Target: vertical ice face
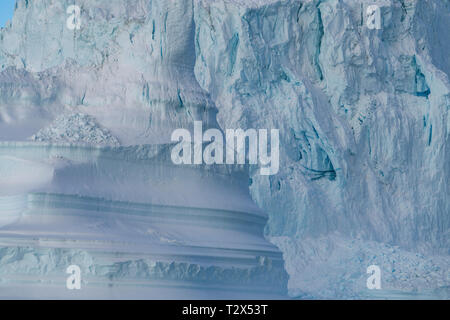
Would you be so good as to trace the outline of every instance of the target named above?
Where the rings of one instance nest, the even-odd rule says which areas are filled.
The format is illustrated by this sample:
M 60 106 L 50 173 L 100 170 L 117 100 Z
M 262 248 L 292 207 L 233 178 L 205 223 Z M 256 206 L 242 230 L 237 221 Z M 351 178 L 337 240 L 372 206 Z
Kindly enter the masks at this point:
M 193 9 L 193 1 L 76 1 L 81 10 L 81 28 L 72 30 L 66 26 L 71 15 L 65 11 L 74 1 L 18 1 L 12 24 L 3 30 L 0 42 L 0 69 L 2 73 L 1 84 L 0 115 L 4 136 L 11 136 L 9 128 L 22 126 L 28 135 L 30 126 L 35 130 L 44 123 L 48 123 L 61 113 L 77 114 L 82 113 L 93 116 L 103 125 L 111 130 L 123 144 L 152 143 L 170 142 L 170 133 L 176 128 L 189 127 L 194 120 L 203 120 L 206 126 L 217 127 L 215 119 L 216 110 L 205 91 L 200 88 L 194 76 L 195 55 Z
M 414 290 L 431 290 L 448 285 L 450 211 L 449 190 L 450 167 L 449 130 L 450 85 L 448 78 L 448 19 L 450 3 L 443 1 L 375 1 L 380 6 L 382 21 L 380 30 L 367 28 L 366 9 L 373 1 L 318 1 L 282 1 L 245 4 L 234 1 L 202 1 L 196 7 L 196 42 L 198 46 L 196 73 L 198 81 L 211 95 L 219 110 L 218 119 L 221 127 L 266 128 L 279 128 L 282 142 L 280 173 L 272 177 L 260 177 L 255 170 L 250 188 L 254 199 L 270 216 L 267 233 L 283 251 L 290 276 L 291 295 L 308 294 L 329 297 L 346 297 L 365 293 L 365 268 L 372 264 L 379 264 L 385 276 L 385 289 Z M 433 262 L 426 266 L 426 258 L 414 257 L 417 252 L 442 255 L 444 262 Z M 442 270 L 429 277 L 429 269 Z M 412 272 L 412 265 L 421 265 Z M 401 249 L 389 249 L 398 245 Z

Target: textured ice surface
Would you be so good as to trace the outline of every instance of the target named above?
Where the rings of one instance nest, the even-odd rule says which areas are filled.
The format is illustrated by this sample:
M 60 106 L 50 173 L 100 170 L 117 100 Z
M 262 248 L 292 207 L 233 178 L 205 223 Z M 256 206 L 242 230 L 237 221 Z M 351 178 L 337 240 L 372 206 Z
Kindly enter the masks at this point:
M 99 126 L 93 117 L 82 114 L 75 114 L 71 115 L 57 117 L 52 125 L 46 128 L 42 129 L 36 134 L 29 138 L 30 140 L 42 142 L 63 143 L 81 143 L 97 145 L 119 145 L 119 141 L 106 129 Z
M 255 171 L 250 188 L 254 199 L 270 216 L 267 233 L 283 252 L 290 276 L 289 287 L 292 295 L 303 293 L 325 297 L 349 297 L 366 294 L 364 270 L 373 262 L 379 264 L 385 276 L 383 286 L 405 292 L 443 288 L 448 292 L 449 278 L 450 218 L 449 183 L 449 124 L 448 111 L 450 106 L 449 61 L 441 55 L 447 51 L 450 5 L 449 1 L 381 1 L 383 22 L 381 30 L 369 30 L 364 19 L 366 6 L 374 1 L 330 1 L 282 1 L 251 7 L 225 2 L 203 2 L 196 11 L 197 58 L 196 75 L 199 82 L 210 94 L 219 110 L 218 119 L 221 127 L 266 128 L 280 128 L 282 156 L 279 175 L 264 178 Z M 429 263 L 443 272 L 432 274 L 433 281 L 420 281 L 428 271 L 421 259 L 409 252 L 443 256 Z M 373 255 L 387 255 L 392 261 L 372 259 Z M 388 250 L 397 246 L 403 249 L 393 254 Z M 358 247 L 351 244 L 357 238 Z M 419 271 L 411 271 L 416 264 Z
M 12 23 L 0 31 L 0 140 L 23 141 L 34 134 L 42 140 L 63 142 L 60 137 L 77 131 L 82 142 L 119 142 L 128 148 L 86 150 L 68 145 L 61 149 L 42 144 L 3 143 L 3 156 L 37 163 L 48 162 L 55 171 L 51 185 L 39 183 L 40 192 L 105 198 L 109 201 L 141 202 L 143 198 L 162 205 L 173 203 L 211 209 L 237 207 L 244 212 L 253 212 L 246 193 L 248 180 L 251 198 L 269 217 L 265 235 L 282 251 L 289 278 L 289 294 L 294 297 L 333 298 L 378 297 L 449 297 L 450 166 L 449 131 L 450 84 L 449 35 L 450 5 L 449 1 L 395 0 L 375 1 L 333 0 L 275 1 L 171 1 L 117 0 L 77 1 L 83 10 L 81 31 L 67 30 L 65 9 L 71 1 L 48 0 L 32 1 L 19 0 Z M 171 160 L 155 148 L 135 145 L 168 143 L 173 128 L 184 127 L 191 129 L 193 120 L 204 120 L 204 127 L 280 129 L 280 173 L 270 177 L 260 176 L 258 168 L 250 168 L 250 180 L 232 170 L 199 168 L 193 173 L 184 167 L 165 180 L 163 166 Z M 381 30 L 369 30 L 364 22 L 366 6 L 375 3 L 380 4 L 383 18 Z M 380 265 L 383 291 L 375 293 L 366 289 L 366 268 L 372 264 Z M 92 119 L 92 127 L 70 120 L 58 121 L 81 113 Z M 141 171 L 149 159 L 159 159 L 151 168 Z M 0 203 L 7 207 L 20 200 L 10 198 Z M 1 166 L 12 162 L 0 159 Z M 157 181 L 155 188 L 146 179 Z M 128 161 L 141 163 L 132 167 Z

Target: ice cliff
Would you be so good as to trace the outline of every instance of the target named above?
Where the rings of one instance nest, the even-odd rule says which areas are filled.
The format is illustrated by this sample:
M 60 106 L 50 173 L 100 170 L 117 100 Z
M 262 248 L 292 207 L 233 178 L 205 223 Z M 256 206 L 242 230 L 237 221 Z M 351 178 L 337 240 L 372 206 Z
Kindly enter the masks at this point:
M 92 204 L 106 211 L 126 205 L 127 212 L 137 212 L 134 203 L 152 202 L 162 206 L 176 205 L 251 213 L 258 212 L 249 201 L 250 197 L 269 216 L 264 235 L 282 251 L 290 297 L 318 298 L 391 297 L 406 294 L 440 297 L 449 296 L 450 164 L 449 138 L 450 76 L 449 44 L 450 6 L 449 1 L 397 0 L 208 1 L 76 0 L 82 10 L 80 30 L 68 30 L 66 8 L 74 2 L 66 0 L 18 0 L 12 23 L 0 30 L 0 114 L 1 166 L 43 173 L 36 179 L 38 186 L 24 186 L 31 207 L 51 216 L 54 204 L 68 203 L 72 211 L 79 207 L 77 198 L 60 198 L 59 193 L 85 198 L 84 216 L 91 211 L 89 196 L 113 202 Z M 213 170 L 206 168 L 173 169 L 164 150 L 174 128 L 191 128 L 193 120 L 202 120 L 207 127 L 280 129 L 280 172 L 272 177 L 260 176 L 256 167 L 250 167 L 249 178 L 237 169 Z M 78 251 L 52 251 L 51 246 L 43 253 L 11 249 L 11 239 L 5 239 L 0 254 L 0 278 L 7 263 L 18 263 L 25 273 L 38 274 L 58 270 L 58 263 L 35 269 L 37 256 L 79 257 Z M 366 290 L 366 267 L 374 264 L 382 268 L 382 292 Z M 369 4 L 380 5 L 382 22 L 380 30 L 367 28 L 365 11 Z M 131 278 L 158 273 L 153 262 L 126 259 L 129 270 L 141 270 Z M 11 218 L 22 205 L 24 196 L 7 193 L 0 203 Z M 142 243 L 172 239 L 171 245 L 185 241 L 189 246 L 202 240 L 172 236 L 182 227 L 153 240 L 153 232 Z M 96 231 L 105 229 L 131 236 L 121 219 L 108 226 L 85 220 Z M 273 272 L 270 283 L 284 278 L 281 271 L 267 268 L 254 284 Z M 239 280 L 258 272 L 247 269 L 232 277 L 230 271 L 217 272 Z M 26 181 L 26 175 L 15 176 L 3 168 L 4 181 Z M 115 278 L 118 266 L 110 261 L 103 263 L 109 271 L 101 274 Z M 99 261 L 84 264 L 92 276 L 98 276 Z M 252 238 L 267 254 L 277 261 L 274 249 Z M 253 250 L 243 234 L 239 244 L 223 244 Z M 71 145 L 78 142 L 94 144 L 94 148 Z M 2 238 L 14 231 L 13 224 L 3 231 Z M 169 190 L 177 190 L 179 197 L 166 197 Z M 83 261 L 89 261 L 91 253 L 82 251 Z M 131 228 L 145 234 L 136 221 Z M 147 186 L 152 176 L 158 187 Z M 0 181 L 3 191 L 11 184 Z M 207 232 L 204 239 L 217 239 Z M 32 219 L 18 229 L 29 227 Z M 237 228 L 231 218 L 227 225 Z M 260 268 L 257 262 L 245 265 Z M 42 142 L 23 142 L 30 138 Z M 138 164 L 133 169 L 127 161 Z
M 361 279 L 364 268 L 372 264 L 380 265 L 385 277 L 384 289 L 415 291 L 426 290 L 440 290 L 449 284 L 449 224 L 450 220 L 449 183 L 449 117 L 450 98 L 448 44 L 450 5 L 448 1 L 330 1 L 283 1 L 251 6 L 225 2 L 203 2 L 196 11 L 196 42 L 198 46 L 196 73 L 198 81 L 211 95 L 219 110 L 218 118 L 221 127 L 280 127 L 282 156 L 279 174 L 270 178 L 253 175 L 250 187 L 253 199 L 271 215 L 266 233 L 283 251 L 290 279 L 289 286 L 292 296 L 346 297 L 364 291 L 365 283 Z M 365 13 L 367 5 L 376 3 L 381 7 L 382 25 L 380 30 L 367 29 Z M 443 262 L 420 267 L 427 259 L 411 256 L 410 252 L 443 255 Z M 440 271 L 426 281 L 432 266 Z

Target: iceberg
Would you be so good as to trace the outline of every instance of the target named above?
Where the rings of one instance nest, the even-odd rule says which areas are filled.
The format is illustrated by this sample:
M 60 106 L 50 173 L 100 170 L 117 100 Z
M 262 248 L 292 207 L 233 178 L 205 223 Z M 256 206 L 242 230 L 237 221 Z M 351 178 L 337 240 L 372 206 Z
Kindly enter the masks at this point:
M 83 4 L 82 29 L 66 29 L 65 3 L 58 1 L 18 1 L 12 24 L 1 30 L 0 116 L 1 120 L 0 165 L 0 298 L 135 299 L 282 298 L 286 293 L 287 276 L 280 251 L 262 235 L 268 217 L 251 199 L 248 188 L 248 168 L 243 165 L 222 167 L 201 165 L 177 166 L 171 162 L 170 151 L 173 145 L 169 136 L 175 128 L 189 127 L 193 121 L 201 121 L 206 128 L 218 128 L 215 116 L 218 111 L 206 92 L 199 86 L 194 75 L 195 56 L 193 2 L 102 1 L 93 6 L 87 1 Z M 80 290 L 71 290 L 65 283 L 72 265 L 81 272 Z
M 0 298 L 209 298 L 387 299 L 404 298 L 448 299 L 450 292 L 450 208 L 449 193 L 450 168 L 449 135 L 450 81 L 449 38 L 450 5 L 447 1 L 395 0 L 153 0 L 77 1 L 81 15 L 72 29 L 66 8 L 74 2 L 55 0 L 17 0 L 13 20 L 0 31 Z M 171 134 L 178 129 L 191 131 L 197 121 L 206 129 L 279 130 L 280 158 L 278 174 L 260 175 L 260 165 L 173 164 Z M 71 265 L 80 266 L 82 291 L 66 289 L 67 269 Z M 381 291 L 367 288 L 367 267 L 377 265 L 381 273 Z M 368 25 L 368 6 L 379 8 L 379 25 Z

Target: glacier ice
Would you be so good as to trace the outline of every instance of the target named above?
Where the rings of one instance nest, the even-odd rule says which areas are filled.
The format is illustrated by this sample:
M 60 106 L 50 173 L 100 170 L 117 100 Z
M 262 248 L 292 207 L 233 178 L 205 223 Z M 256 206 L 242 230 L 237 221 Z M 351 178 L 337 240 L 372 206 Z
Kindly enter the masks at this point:
M 79 114 L 63 115 L 56 118 L 50 127 L 44 128 L 34 135 L 30 137 L 30 140 L 42 142 L 61 143 L 82 143 L 98 145 L 120 145 L 118 139 L 111 135 L 111 133 L 106 129 L 99 126 L 93 117 L 83 114 Z
M 243 292 L 254 285 L 248 296 L 255 297 L 259 289 L 283 295 L 286 284 L 290 298 L 342 298 L 449 297 L 450 210 L 449 191 L 450 162 L 449 141 L 450 74 L 449 45 L 450 3 L 446 1 L 398 0 L 276 0 L 76 1 L 82 9 L 82 29 L 73 31 L 66 28 L 68 0 L 19 0 L 11 23 L 0 31 L 0 264 L 0 285 L 5 295 L 15 296 L 22 280 L 41 279 L 52 295 L 58 292 L 65 264 L 76 261 L 88 275 L 87 282 L 99 284 L 91 293 L 115 297 L 114 287 L 122 283 L 138 284 L 130 297 L 151 292 L 145 288 L 164 279 L 174 285 L 182 280 L 210 286 L 217 297 L 223 296 L 224 279 Z M 280 129 L 280 170 L 276 176 L 261 176 L 257 167 L 173 166 L 170 160 L 170 135 L 175 128 L 191 129 L 193 121 L 202 121 L 206 128 Z M 383 291 L 376 292 L 366 289 L 366 267 L 375 264 L 381 266 Z M 365 8 L 375 2 L 381 7 L 382 23 L 380 30 L 366 28 Z M 281 252 L 261 238 L 267 212 L 268 218 L 264 234 Z
M 368 265 L 377 264 L 386 269 L 385 289 L 402 292 L 443 291 L 448 295 L 449 267 L 449 156 L 449 101 L 448 58 L 440 58 L 449 42 L 446 38 L 449 22 L 450 3 L 440 1 L 380 1 L 383 18 L 382 30 L 371 30 L 365 27 L 364 8 L 373 1 L 330 1 L 281 1 L 261 6 L 249 7 L 227 2 L 204 2 L 196 12 L 198 53 L 196 72 L 198 81 L 211 95 L 219 110 L 218 116 L 219 124 L 224 127 L 277 127 L 282 133 L 280 174 L 273 177 L 252 176 L 251 192 L 254 200 L 270 215 L 266 233 L 283 252 L 289 276 L 289 291 L 292 296 L 332 297 L 357 297 L 366 293 L 363 272 Z M 423 261 L 408 252 L 424 253 L 443 258 L 432 266 L 444 271 L 434 275 L 433 284 L 415 279 L 424 279 L 429 270 L 420 266 L 411 273 L 411 265 L 421 265 Z M 312 270 L 320 270 L 320 276 L 311 280 Z M 386 261 L 380 257 L 388 255 L 392 260 Z M 404 288 L 403 281 L 409 282 L 410 288 Z
M 175 3 L 139 1 L 86 1 L 82 2 L 84 29 L 71 31 L 65 28 L 67 1 L 18 1 L 12 24 L 1 30 L 0 117 L 0 210 L 0 298 L 184 298 L 282 298 L 286 292 L 287 276 L 280 251 L 262 237 L 267 216 L 251 199 L 248 188 L 248 171 L 246 166 L 176 166 L 170 161 L 171 134 L 174 129 L 189 126 L 194 121 L 202 121 L 206 128 L 218 127 L 216 116 L 217 110 L 206 91 L 199 86 L 194 75 L 195 56 L 193 2 L 179 1 Z M 82 273 L 82 290 L 76 293 L 66 289 L 66 267 L 78 265 Z

